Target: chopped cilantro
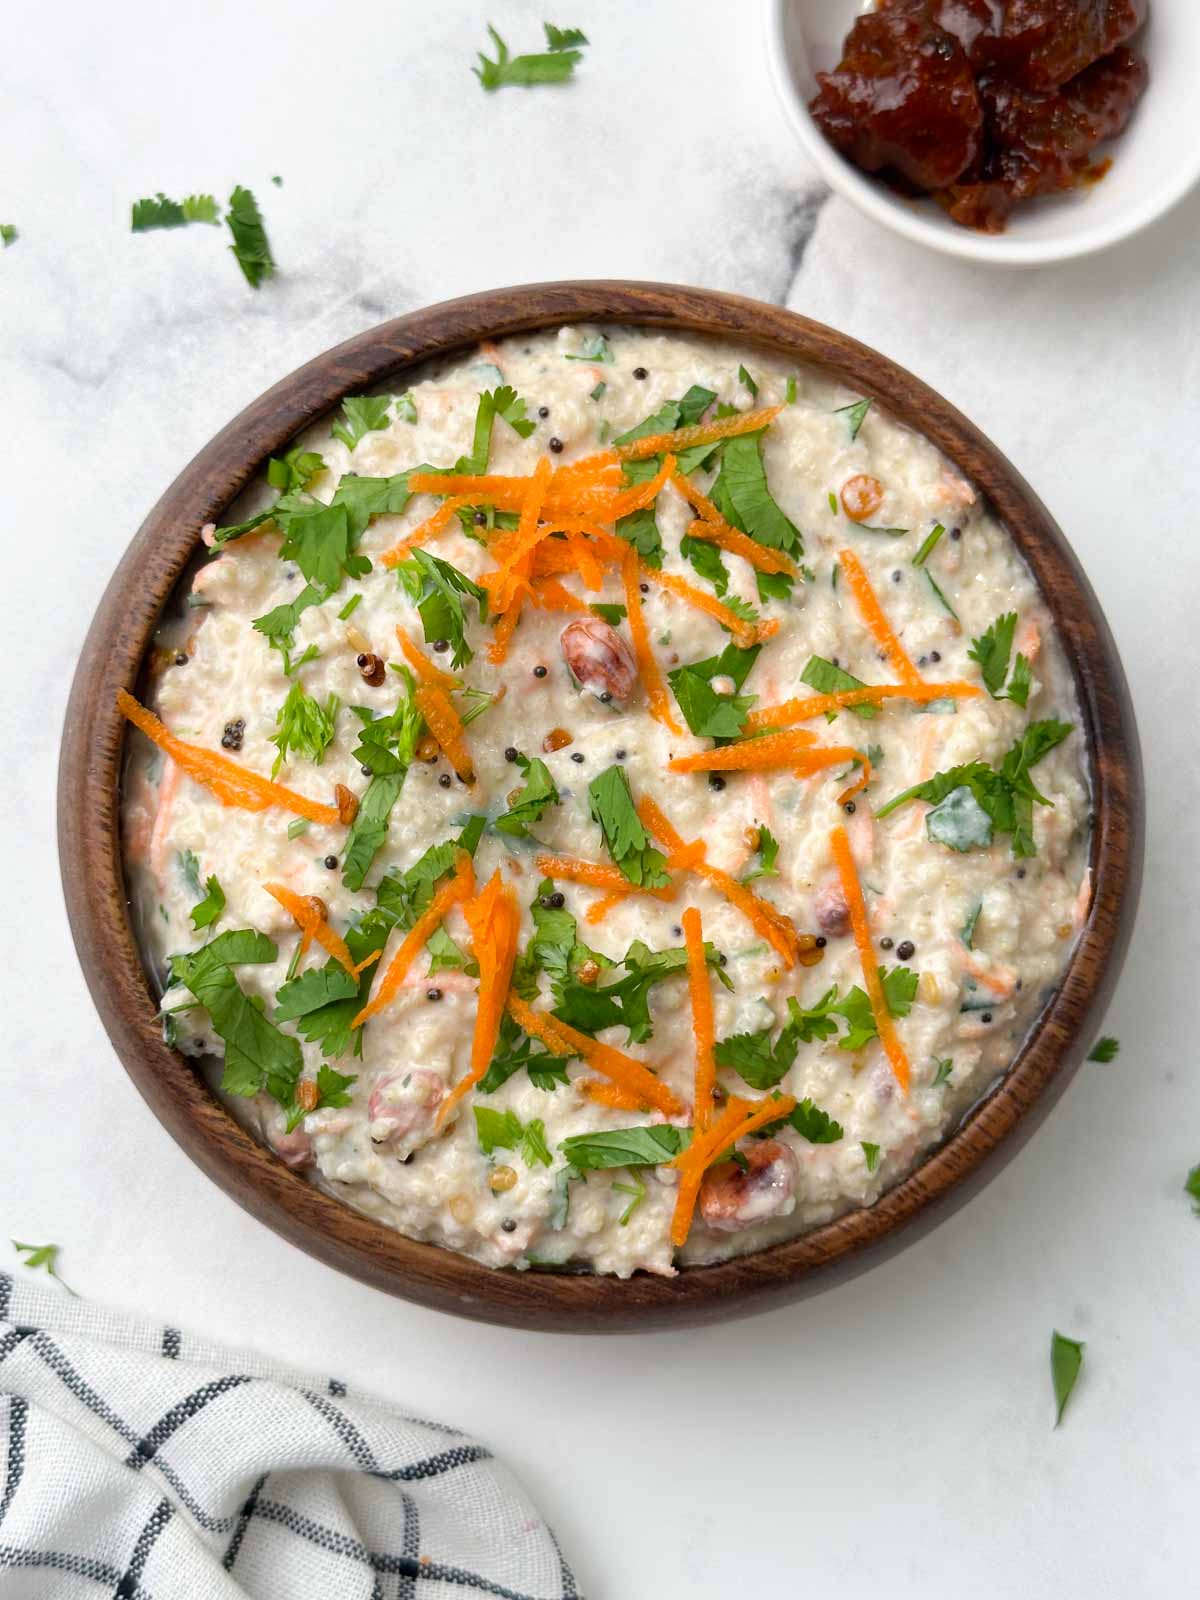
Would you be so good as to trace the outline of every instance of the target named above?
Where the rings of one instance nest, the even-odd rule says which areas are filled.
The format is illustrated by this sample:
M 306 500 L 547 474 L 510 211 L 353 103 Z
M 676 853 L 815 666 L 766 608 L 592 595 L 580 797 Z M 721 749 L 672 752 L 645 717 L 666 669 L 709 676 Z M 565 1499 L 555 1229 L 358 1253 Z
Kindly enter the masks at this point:
M 585 983 L 569 970 L 555 986 L 555 1017 L 580 1031 L 594 1035 L 607 1027 L 623 1025 L 627 1030 L 627 1043 L 641 1043 L 650 1038 L 653 1031 L 649 1008 L 649 991 L 655 984 L 672 975 L 686 973 L 687 953 L 684 947 L 653 951 L 640 939 L 630 945 L 623 960 L 626 975 L 607 984 Z M 704 949 L 706 961 L 726 987 L 733 987 L 722 968 L 722 958 L 715 946 L 706 941 Z
M 613 1191 L 632 1196 L 631 1200 L 619 1219 L 619 1226 L 627 1226 L 633 1214 L 644 1200 L 647 1192 L 646 1186 L 640 1175 L 632 1172 L 633 1184 L 627 1184 L 613 1181 L 612 1186 Z
M 194 895 L 200 896 L 201 888 L 199 872 L 199 861 L 193 850 L 185 849 L 176 856 L 177 863 L 186 883 Z
M 957 622 L 959 621 L 956 611 L 928 568 L 922 568 L 927 583 L 934 597 L 945 611 Z M 872 530 L 870 531 L 903 532 L 908 530 Z
M 985 686 L 993 699 L 1008 699 L 1025 709 L 1032 681 L 1030 665 L 1022 653 L 1017 653 L 1007 691 L 1004 686 L 1017 623 L 1017 613 L 1009 612 L 998 618 L 980 637 L 973 639 L 967 655 L 978 663 Z
M 312 825 L 311 820 L 306 817 L 298 817 L 289 822 L 287 829 L 287 836 L 291 841 L 310 830 Z
M 973 905 L 969 911 L 960 934 L 961 941 L 967 949 L 973 949 L 973 942 L 975 930 L 982 908 L 982 899 L 978 899 Z
M 277 731 L 270 741 L 276 745 L 278 753 L 272 768 L 272 777 L 276 776 L 291 751 L 296 751 L 314 764 L 322 764 L 327 748 L 334 739 L 337 713 L 340 708 L 340 697 L 330 692 L 324 705 L 303 690 L 298 682 L 293 682 L 286 698 L 276 715 Z
M 216 876 L 210 874 L 205 883 L 205 897 L 194 906 L 190 913 L 193 929 L 198 931 L 209 926 L 219 919 L 226 906 L 226 896 Z
M 922 567 L 946 531 L 942 523 L 937 523 L 921 545 L 913 559 L 912 564 L 918 567 Z
M 508 810 L 495 820 L 494 826 L 499 831 L 514 837 L 523 838 L 528 836 L 529 826 L 538 822 L 548 807 L 559 804 L 560 798 L 556 785 L 545 763 L 539 758 L 530 759 L 519 755 L 517 761 L 525 777 L 525 783 L 510 802 Z
M 410 391 L 406 391 L 397 396 L 395 402 L 397 419 L 411 425 L 416 425 L 419 419 L 415 401 Z
M 326 469 L 326 463 L 319 453 L 305 450 L 300 446 L 296 446 L 280 458 L 272 458 L 268 461 L 267 470 L 268 483 L 279 490 L 284 495 L 306 491 L 312 481 Z
M 610 604 L 593 602 L 590 607 L 593 612 L 612 627 L 616 627 L 627 615 L 626 608 L 623 604 Z
M 404 931 L 408 931 L 431 902 L 438 883 L 453 871 L 460 850 L 474 856 L 487 819 L 483 815 L 471 815 L 457 839 L 445 841 L 426 850 L 420 858 L 399 876 L 390 873 L 380 881 L 377 891 L 377 907 Z M 477 971 L 442 925 L 429 938 L 427 945 L 430 955 L 430 974 L 445 969 L 464 969 L 473 976 Z
M 377 718 L 374 713 L 354 708 L 363 724 L 353 758 L 371 771 L 372 777 L 362 797 L 345 845 L 343 857 L 343 883 L 353 891 L 360 889 L 377 852 L 386 837 L 389 815 L 400 793 L 419 738 L 424 727 L 424 719 L 413 701 L 414 681 L 406 669 L 401 674 L 404 689 L 393 712 Z
M 605 335 L 601 333 L 594 336 L 583 343 L 578 353 L 565 353 L 564 359 L 594 363 L 612 364 L 614 360 L 610 344 Z
M 274 274 L 275 266 L 259 208 L 251 191 L 239 185 L 234 188 L 228 203 L 226 221 L 233 238 L 231 249 L 247 282 L 257 289 L 266 278 Z
M 350 1088 L 357 1080 L 357 1076 L 343 1074 L 327 1064 L 323 1064 L 319 1067 L 316 1080 L 317 1098 L 315 1105 L 300 1105 L 294 1101 L 289 1111 L 286 1129 L 290 1134 L 309 1113 L 329 1107 L 344 1107 L 351 1104 Z
M 17 227 L 10 223 L 2 223 L 0 227 L 0 244 L 6 249 L 18 240 L 19 234 Z
M 709 492 L 709 496 L 727 521 L 765 547 L 795 557 L 805 553 L 801 533 L 782 511 L 770 494 L 762 456 L 762 432 L 755 434 L 744 434 L 724 441 L 721 452 L 719 473 Z
M 361 591 L 351 597 L 339 611 L 338 616 L 339 620 L 347 620 L 362 601 L 363 595 Z
M 190 195 L 181 202 L 170 200 L 160 191 L 155 198 L 134 201 L 131 213 L 131 231 L 138 232 L 158 229 L 180 227 L 192 222 L 219 224 L 219 210 L 214 196 L 205 194 Z
M 1089 1053 L 1087 1059 L 1092 1062 L 1107 1064 L 1116 1058 L 1120 1049 L 1119 1041 L 1115 1037 L 1105 1036 L 1098 1040 Z
M 543 24 L 548 49 L 552 51 L 562 51 L 588 45 L 590 41 L 581 29 L 576 27 L 560 28 L 549 22 Z
M 1084 1343 L 1063 1336 L 1056 1329 L 1052 1334 L 1050 1355 L 1052 1380 L 1056 1409 L 1055 1428 L 1060 1424 L 1068 1401 L 1076 1384 L 1083 1362 Z
M 873 403 L 872 398 L 867 398 L 835 410 L 835 414 L 846 415 L 849 428 L 851 442 L 856 439 L 870 409 Z
M 1194 1207 L 1195 1214 L 1200 1216 L 1200 1164 L 1190 1169 L 1184 1186 L 1185 1190 L 1196 1203 Z
M 740 881 L 746 883 L 763 878 L 777 876 L 778 872 L 775 865 L 779 850 L 779 842 L 765 825 L 760 824 L 757 828 L 757 839 L 755 847 L 755 856 L 757 864 L 743 874 Z
M 546 1143 L 544 1123 L 538 1118 L 523 1125 L 513 1110 L 499 1112 L 490 1107 L 475 1105 L 473 1109 L 480 1146 L 485 1155 L 491 1156 L 497 1148 L 519 1149 L 525 1165 L 529 1167 L 539 1164 L 549 1167 L 553 1164 L 553 1158 Z
M 742 649 L 731 643 L 719 655 L 672 670 L 668 675 L 672 690 L 691 731 L 698 736 L 722 739 L 737 739 L 743 731 L 747 715 L 757 696 L 738 694 L 760 654 L 760 645 Z M 728 678 L 734 686 L 733 694 L 720 694 L 713 687 L 713 678 Z
M 950 1081 L 954 1065 L 953 1058 L 942 1058 L 935 1061 L 936 1071 L 931 1084 L 934 1088 Z
M 589 393 L 589 398 L 593 401 L 599 401 L 607 390 L 607 383 L 604 381 L 599 381 Z
M 388 425 L 388 414 L 394 398 L 390 395 L 375 396 L 353 396 L 344 398 L 342 406 L 342 416 L 332 424 L 330 432 L 345 445 L 348 450 L 353 451 L 369 431 L 383 431 Z
M 354 1055 L 362 1056 L 362 1029 L 352 1029 L 353 1020 L 368 1002 L 378 964 L 369 965 L 356 980 L 333 957 L 321 968 L 314 968 L 285 983 L 276 994 L 276 1021 L 295 1020 L 298 1031 L 308 1042 L 319 1044 L 324 1054 L 339 1058 L 353 1048 Z M 395 923 L 383 913 L 374 909 L 346 930 L 345 939 L 354 963 L 362 962 L 383 948 Z
M 868 1173 L 874 1173 L 878 1168 L 880 1156 L 880 1146 L 876 1143 L 862 1142 L 861 1147 Z
M 172 982 L 184 985 L 207 1012 L 214 1032 L 225 1042 L 225 1059 L 221 1087 L 225 1092 L 247 1097 L 266 1090 L 282 1105 L 289 1106 L 302 1063 L 298 1041 L 280 1032 L 261 1007 L 240 988 L 232 969 L 236 965 L 269 963 L 277 959 L 277 947 L 270 939 L 250 928 L 224 932 L 194 953 L 171 956 Z
M 865 683 L 823 657 L 812 656 L 801 675 L 801 681 L 821 694 L 844 692 L 867 687 Z M 863 720 L 870 720 L 878 715 L 879 706 L 867 704 L 846 708 Z M 827 712 L 826 721 L 834 720 L 838 712 Z
M 581 50 L 552 42 L 547 52 L 510 56 L 507 45 L 492 25 L 488 24 L 487 29 L 496 51 L 495 61 L 479 51 L 479 66 L 471 68 L 485 90 L 492 91 L 505 86 L 534 86 L 566 82 L 572 77 L 575 67 L 582 58 Z M 563 39 L 578 34 L 578 30 L 554 30 L 555 37 Z M 549 41 L 552 26 L 544 23 Z
M 24 1259 L 22 1264 L 29 1269 L 44 1269 L 50 1277 L 54 1278 L 69 1294 L 75 1296 L 75 1292 L 66 1284 L 57 1271 L 57 1258 L 61 1247 L 56 1244 L 35 1245 L 14 1240 L 12 1242 L 14 1248 Z
M 487 593 L 449 563 L 418 548 L 413 551 L 409 559 L 400 563 L 397 570 L 400 583 L 416 607 L 421 618 L 426 643 L 447 639 L 453 646 L 452 665 L 456 670 L 471 660 L 474 653 L 467 641 L 464 598 L 473 598 L 477 604 L 481 623 L 487 620 Z
M 539 1042 L 529 1039 L 507 1011 L 502 1020 L 496 1047 L 492 1060 L 479 1086 L 479 1093 L 492 1094 L 519 1070 L 526 1069 L 532 1086 L 551 1093 L 561 1084 L 567 1083 L 567 1058 L 553 1056 Z
M 550 979 L 551 991 L 556 1001 L 561 998 L 566 985 L 586 962 L 599 969 L 610 968 L 614 963 L 579 941 L 575 919 L 565 908 L 548 903 L 554 891 L 553 880 L 541 879 L 530 907 L 535 932 L 518 958 L 513 975 L 513 988 L 529 1002 L 538 996 L 538 975 L 544 971 Z
M 526 416 L 526 403 L 511 386 L 503 385 L 480 394 L 477 409 L 471 454 L 458 457 L 453 470 L 461 474 L 476 475 L 486 473 L 490 455 L 490 446 L 494 422 L 497 417 L 504 421 L 522 438 L 529 438 L 537 424 Z
M 577 1171 L 598 1170 L 621 1167 L 655 1166 L 669 1162 L 691 1143 L 692 1132 L 669 1124 L 632 1126 L 628 1128 L 571 1136 L 563 1140 L 558 1147 Z
M 831 490 L 828 492 L 827 499 L 831 514 L 838 515 L 838 501 L 835 492 Z
M 740 383 L 748 390 L 752 398 L 757 398 L 759 393 L 759 386 L 744 364 L 740 364 L 737 375 Z
M 648 889 L 667 887 L 671 881 L 665 870 L 665 858 L 653 845 L 637 814 L 626 771 L 615 763 L 589 783 L 588 793 L 591 817 L 599 824 L 612 859 L 630 882 Z

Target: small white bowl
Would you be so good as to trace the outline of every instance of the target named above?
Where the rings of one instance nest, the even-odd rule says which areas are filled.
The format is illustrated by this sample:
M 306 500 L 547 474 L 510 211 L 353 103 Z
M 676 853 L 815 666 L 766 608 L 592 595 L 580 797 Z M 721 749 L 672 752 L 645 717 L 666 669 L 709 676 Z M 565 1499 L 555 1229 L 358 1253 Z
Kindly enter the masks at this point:
M 971 260 L 1011 266 L 1043 265 L 1101 251 L 1147 226 L 1176 204 L 1200 178 L 1200 93 L 1200 0 L 1150 0 L 1150 19 L 1134 44 L 1150 64 L 1150 84 L 1126 131 L 1107 148 L 1114 164 L 1103 180 L 1059 196 L 1041 198 L 1018 207 L 1003 234 L 991 235 L 967 229 L 950 220 L 934 201 L 904 199 L 842 157 L 825 139 L 807 109 L 817 89 L 814 73 L 834 67 L 842 54 L 842 43 L 857 14 L 870 7 L 857 0 L 766 0 L 767 38 L 771 72 L 787 117 L 813 163 L 830 185 L 872 219 L 918 243 Z

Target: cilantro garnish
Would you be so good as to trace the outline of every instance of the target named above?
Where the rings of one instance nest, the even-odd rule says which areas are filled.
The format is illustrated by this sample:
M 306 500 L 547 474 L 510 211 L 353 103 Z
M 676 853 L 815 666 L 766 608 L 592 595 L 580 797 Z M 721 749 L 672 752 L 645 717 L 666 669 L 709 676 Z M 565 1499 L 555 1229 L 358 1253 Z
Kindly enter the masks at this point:
M 740 881 L 747 883 L 763 878 L 777 876 L 778 872 L 775 865 L 780 847 L 779 842 L 765 825 L 759 824 L 757 828 L 757 839 L 755 847 L 755 857 L 757 864 L 743 874 Z
M 411 425 L 416 425 L 419 419 L 415 402 L 410 391 L 405 391 L 395 398 L 396 418 Z
M 471 815 L 458 838 L 432 846 L 400 875 L 390 873 L 380 881 L 377 891 L 377 907 L 404 931 L 408 931 L 428 906 L 440 881 L 453 873 L 460 850 L 474 856 L 487 819 L 483 815 Z M 445 969 L 464 969 L 473 975 L 477 970 L 441 925 L 426 941 L 430 956 L 430 973 Z
M 10 223 L 2 223 L 0 227 L 0 244 L 6 249 L 18 240 L 19 234 L 17 227 Z
M 553 1158 L 546 1143 L 544 1123 L 537 1118 L 524 1125 L 512 1109 L 501 1113 L 490 1107 L 475 1105 L 473 1109 L 480 1146 L 485 1155 L 491 1156 L 497 1148 L 518 1149 L 526 1166 L 531 1167 L 538 1163 L 548 1167 L 553 1164 Z
M 1087 1059 L 1092 1062 L 1107 1064 L 1116 1058 L 1120 1049 L 1119 1041 L 1113 1037 L 1106 1036 L 1098 1040 L 1089 1053 Z
M 290 1106 L 302 1063 L 299 1042 L 279 1030 L 258 1003 L 242 991 L 232 970 L 235 965 L 272 963 L 278 955 L 276 944 L 251 928 L 223 932 L 197 952 L 171 956 L 172 981 L 187 988 L 208 1014 L 213 1030 L 225 1043 L 225 1059 L 221 1087 L 225 1092 L 245 1097 L 267 1090 L 281 1105 Z
M 946 531 L 942 523 L 937 523 L 923 542 L 913 559 L 912 564 L 917 567 L 922 567 Z
M 295 1020 L 298 1032 L 310 1043 L 318 1043 L 325 1054 L 339 1058 L 352 1048 L 356 1056 L 362 1055 L 362 1029 L 352 1030 L 353 1019 L 368 1002 L 378 965 L 368 966 L 356 980 L 332 957 L 322 968 L 313 968 L 286 982 L 276 994 L 276 1021 Z M 355 964 L 382 950 L 395 923 L 377 909 L 370 912 L 346 930 L 345 939 Z
M 1190 1169 L 1184 1186 L 1185 1190 L 1196 1203 L 1194 1207 L 1195 1214 L 1200 1216 L 1200 1164 Z
M 537 1041 L 529 1039 L 507 1011 L 502 1022 L 493 1058 L 479 1086 L 479 1093 L 492 1094 L 522 1068 L 527 1070 L 531 1084 L 536 1088 L 552 1092 L 561 1084 L 567 1083 L 567 1058 L 553 1056 Z
M 670 976 L 687 971 L 687 953 L 684 947 L 653 951 L 641 939 L 630 944 L 622 963 L 626 975 L 607 984 L 585 983 L 569 972 L 555 986 L 555 1017 L 580 1031 L 594 1035 L 607 1027 L 622 1025 L 627 1029 L 627 1043 L 640 1043 L 650 1038 L 653 1032 L 649 1008 L 649 991 L 657 983 Z M 713 944 L 705 942 L 705 960 L 728 989 L 733 986 L 722 968 L 722 957 Z
M 504 86 L 522 86 L 527 87 L 565 82 L 572 77 L 575 67 L 582 59 L 582 51 L 574 46 L 588 43 L 579 29 L 559 29 L 548 23 L 544 24 L 548 47 L 545 53 L 510 55 L 507 45 L 490 22 L 486 27 L 496 51 L 495 61 L 479 51 L 479 66 L 471 68 L 485 90 L 492 91 Z
M 194 906 L 190 913 L 193 929 L 197 931 L 209 926 L 218 920 L 225 908 L 226 898 L 223 890 L 216 876 L 210 874 L 205 883 L 205 897 Z
M 797 398 L 797 378 L 796 374 L 790 374 L 786 380 L 785 393 L 785 403 L 791 405 L 795 403 Z
M 233 190 L 228 202 L 226 220 L 234 241 L 230 247 L 248 284 L 256 288 L 276 270 L 259 208 L 252 192 L 240 185 Z
M 953 1058 L 944 1058 L 936 1060 L 936 1072 L 931 1084 L 934 1088 L 950 1081 L 954 1065 Z
M 391 395 L 369 396 L 371 395 L 346 397 L 342 404 L 342 416 L 333 423 L 330 430 L 333 436 L 341 441 L 352 452 L 369 431 L 384 431 L 388 425 L 388 413 L 394 399 Z
M 525 776 L 525 782 L 511 802 L 507 811 L 495 820 L 494 826 L 497 830 L 514 837 L 528 837 L 529 826 L 539 821 L 548 807 L 559 804 L 559 793 L 549 770 L 541 759 L 518 756 L 517 761 Z
M 638 1125 L 622 1129 L 571 1136 L 561 1141 L 558 1147 L 577 1171 L 594 1170 L 622 1167 L 653 1166 L 669 1162 L 691 1143 L 692 1130 L 667 1124 L 655 1125 Z
M 481 393 L 478 401 L 471 453 L 458 458 L 452 470 L 458 474 L 478 475 L 487 473 L 494 422 L 497 417 L 506 422 L 521 438 L 528 438 L 535 428 L 535 421 L 526 417 L 526 403 L 511 386 L 501 385 L 495 389 Z
M 715 1044 L 716 1064 L 736 1070 L 750 1086 L 759 1089 L 772 1088 L 780 1082 L 795 1062 L 799 1045 L 833 1037 L 837 1030 L 836 1015 L 846 1019 L 847 1031 L 839 1041 L 839 1048 L 858 1052 L 878 1035 L 868 995 L 856 985 L 841 999 L 835 984 L 812 1007 L 803 1007 L 793 996 L 787 1002 L 788 1017 L 773 1044 L 771 1028 L 731 1036 Z M 888 1009 L 893 1018 L 907 1016 L 916 994 L 919 975 L 902 966 L 889 971 L 879 970 Z
M 835 409 L 835 414 L 846 415 L 849 428 L 851 442 L 856 439 L 860 430 L 873 403 L 872 398 L 866 398 L 855 403 Z
M 421 618 L 426 643 L 447 639 L 453 646 L 452 665 L 456 670 L 471 660 L 474 653 L 467 641 L 464 597 L 476 600 L 481 623 L 487 620 L 487 593 L 451 564 L 420 549 L 415 549 L 409 559 L 400 563 L 397 570 L 400 583 L 416 607 Z
M 178 867 L 191 891 L 200 896 L 201 890 L 199 871 L 199 860 L 190 848 L 177 853 L 176 859 Z
M 1052 1332 L 1051 1349 L 1051 1372 L 1056 1408 L 1055 1428 L 1061 1423 L 1065 1408 L 1074 1388 L 1083 1364 L 1084 1343 L 1065 1337 L 1056 1330 Z
M 880 1146 L 876 1143 L 862 1142 L 860 1146 L 863 1152 L 866 1168 L 869 1173 L 874 1173 L 878 1168 L 880 1156 Z
M 693 384 L 681 399 L 667 401 L 658 411 L 616 438 L 616 443 L 621 444 L 695 424 L 716 397 L 714 391 Z M 650 506 L 619 519 L 616 525 L 618 535 L 634 546 L 642 560 L 652 567 L 662 567 L 662 540 L 656 521 L 655 508 Z M 649 481 L 657 472 L 659 464 L 655 457 L 625 464 L 624 477 L 628 485 Z M 716 446 L 704 445 L 680 452 L 678 466 L 681 472 L 691 471 L 716 450 Z M 689 548 L 701 542 L 684 539 Z M 720 566 L 719 556 L 714 548 L 712 552 Z
M 622 604 L 612 604 L 592 602 L 590 608 L 593 612 L 612 627 L 616 627 L 627 615 L 626 607 Z
M 978 638 L 972 640 L 968 656 L 979 664 L 985 686 L 993 699 L 1009 699 L 1024 709 L 1027 704 L 1032 678 L 1030 664 L 1022 653 L 1018 653 L 1014 662 L 1012 676 L 1005 690 L 1005 681 L 1008 676 L 1008 665 L 1017 624 L 1017 613 L 1010 612 L 1001 616 Z
M 589 398 L 593 401 L 599 401 L 607 390 L 607 383 L 604 381 L 599 381 L 589 393 Z
M 615 763 L 601 773 L 589 785 L 588 792 L 591 817 L 599 824 L 607 847 L 614 862 L 629 881 L 646 888 L 668 887 L 670 880 L 665 870 L 665 858 L 653 845 L 637 814 L 626 771 Z
M 672 670 L 668 675 L 672 690 L 691 731 L 698 736 L 722 739 L 737 739 L 743 731 L 747 715 L 757 696 L 738 694 L 757 659 L 761 647 L 740 648 L 731 643 L 719 655 Z M 734 694 L 720 694 L 712 686 L 713 678 L 729 678 L 734 686 Z
M 610 344 L 605 335 L 601 333 L 585 341 L 577 353 L 564 353 L 564 360 L 611 364 L 614 360 Z
M 271 458 L 267 465 L 267 478 L 270 485 L 280 490 L 282 495 L 301 493 L 307 490 L 311 482 L 325 470 L 325 461 L 319 453 L 305 450 L 300 446 L 295 446 L 280 458 Z
M 306 693 L 297 682 L 293 682 L 286 698 L 276 715 L 277 731 L 270 741 L 276 745 L 278 753 L 272 768 L 272 777 L 276 776 L 291 751 L 296 751 L 314 764 L 321 765 L 328 747 L 335 737 L 336 718 L 341 703 L 337 694 L 329 693 L 323 706 L 315 697 Z
M 725 597 L 729 587 L 730 577 L 719 548 L 710 542 L 685 534 L 680 541 L 680 554 L 689 561 L 700 577 L 710 583 L 719 599 Z
M 801 675 L 801 681 L 821 694 L 844 692 L 868 687 L 864 682 L 824 658 L 812 656 Z M 845 708 L 864 720 L 870 720 L 877 716 L 879 707 L 868 702 L 861 705 Z M 838 712 L 826 712 L 826 721 L 833 721 Z
M 931 779 L 897 795 L 875 813 L 879 820 L 913 799 L 923 799 L 936 808 L 925 819 L 930 837 L 958 849 L 990 844 L 993 832 L 1011 834 L 1013 855 L 1018 858 L 1035 854 L 1032 821 L 1032 804 L 1053 804 L 1034 787 L 1029 771 L 1069 735 L 1074 725 L 1052 719 L 1032 722 L 1007 753 L 999 770 L 980 760 L 941 772 Z
M 779 507 L 769 491 L 762 455 L 762 431 L 756 434 L 744 434 L 724 441 L 721 448 L 719 473 L 708 493 L 726 521 L 765 547 L 797 558 L 805 552 L 801 533 Z
M 738 380 L 749 392 L 752 398 L 757 398 L 759 391 L 759 386 L 745 366 L 741 364 L 738 369 Z
M 219 211 L 214 196 L 206 194 L 188 196 L 181 202 L 170 200 L 160 191 L 155 198 L 134 201 L 131 212 L 131 231 L 138 232 L 156 229 L 180 227 L 192 222 L 219 224 Z
M 78 1298 L 75 1292 L 66 1284 L 57 1271 L 57 1257 L 61 1247 L 56 1244 L 35 1245 L 14 1240 L 12 1242 L 14 1248 L 24 1259 L 22 1264 L 29 1269 L 43 1269 L 63 1287 L 70 1294 Z
M 538 996 L 538 975 L 544 971 L 550 979 L 551 992 L 556 1001 L 561 998 L 566 984 L 586 962 L 599 969 L 610 968 L 614 963 L 579 940 L 575 918 L 563 907 L 548 903 L 554 891 L 554 882 L 547 878 L 539 882 L 530 908 L 535 931 L 514 966 L 513 989 L 529 1002 Z
M 612 1182 L 613 1191 L 632 1196 L 631 1200 L 619 1219 L 619 1226 L 627 1226 L 632 1216 L 646 1197 L 647 1189 L 641 1177 L 636 1172 L 631 1174 L 633 1180 L 632 1184 Z
M 401 673 L 403 688 L 398 704 L 388 716 L 377 716 L 367 708 L 353 708 L 363 724 L 353 758 L 373 773 L 348 834 L 343 857 L 343 881 L 350 890 L 360 889 L 372 862 L 386 836 L 389 814 L 398 798 L 425 722 L 413 701 L 414 681 L 406 668 Z
M 923 568 L 922 570 L 927 583 L 933 595 L 943 609 L 957 622 L 959 621 L 957 613 L 942 589 L 934 578 L 931 571 L 927 568 Z M 868 530 L 873 531 L 902 533 L 908 530 Z
M 327 1064 L 323 1064 L 319 1067 L 316 1081 L 317 1098 L 314 1105 L 301 1105 L 294 1102 L 289 1110 L 286 1131 L 291 1133 L 309 1113 L 330 1107 L 344 1107 L 350 1105 L 352 1098 L 349 1092 L 351 1086 L 357 1082 L 357 1076 L 342 1074 Z

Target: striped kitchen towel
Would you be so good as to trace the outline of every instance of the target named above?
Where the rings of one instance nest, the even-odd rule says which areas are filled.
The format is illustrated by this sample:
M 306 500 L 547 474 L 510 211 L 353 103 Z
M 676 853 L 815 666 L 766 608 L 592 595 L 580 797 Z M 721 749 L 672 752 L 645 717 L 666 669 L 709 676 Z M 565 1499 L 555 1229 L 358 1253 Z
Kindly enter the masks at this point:
M 0 1273 L 0 1595 L 5 1600 L 238 1600 L 444 1600 L 496 1595 L 517 1600 L 578 1600 L 579 1592 L 553 1534 L 517 1484 L 482 1444 L 442 1424 L 412 1418 L 341 1383 L 292 1373 L 254 1356 L 228 1352 L 170 1329 L 149 1326 Z

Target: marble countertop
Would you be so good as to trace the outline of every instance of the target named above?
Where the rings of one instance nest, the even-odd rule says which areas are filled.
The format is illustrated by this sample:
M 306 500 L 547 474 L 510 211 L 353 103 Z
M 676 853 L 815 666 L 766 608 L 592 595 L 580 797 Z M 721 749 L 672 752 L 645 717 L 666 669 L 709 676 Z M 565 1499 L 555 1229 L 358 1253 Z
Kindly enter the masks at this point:
M 216 0 L 167 12 L 149 0 L 116 0 L 106 8 L 28 9 L 5 52 L 0 213 L 21 235 L 0 257 L 0 392 L 4 417 L 5 718 L 11 754 L 0 775 L 6 849 L 5 1036 L 0 1062 L 0 1266 L 11 1236 L 62 1244 L 64 1272 L 83 1294 L 327 1371 L 478 1431 L 511 1461 L 557 1528 L 591 1600 L 790 1594 L 1084 1597 L 1171 1593 L 1195 1561 L 1200 1227 L 1180 1186 L 1200 1154 L 1200 1096 L 1190 1018 L 1200 947 L 1196 900 L 1200 762 L 1190 724 L 1200 667 L 1194 611 L 1200 572 L 1193 508 L 1200 419 L 1200 194 L 1132 243 L 1078 264 L 1011 276 L 929 255 L 864 221 L 808 172 L 771 95 L 756 4 L 666 0 L 649 7 L 581 0 L 556 20 L 585 27 L 594 43 L 571 88 L 483 95 L 467 70 L 489 15 L 516 49 L 536 41 L 543 10 L 521 0 L 436 5 Z M 392 1301 L 302 1256 L 238 1209 L 168 1140 L 117 1063 L 78 973 L 58 889 L 53 794 L 61 720 L 76 652 L 110 571 L 144 513 L 181 466 L 242 405 L 304 360 L 374 322 L 429 302 L 499 283 L 612 275 L 702 284 L 778 302 L 844 329 L 910 367 L 970 414 L 1034 483 L 1078 550 L 1121 646 L 1141 721 L 1150 805 L 1146 883 L 1137 936 L 1106 1028 L 1124 1044 L 1116 1064 L 1085 1066 L 1044 1128 L 978 1199 L 895 1260 L 807 1304 L 701 1332 L 631 1338 L 542 1337 L 479 1327 Z M 237 181 L 258 192 L 281 273 L 257 294 L 244 285 L 215 228 L 131 236 L 128 204 L 143 193 L 226 192 Z M 1047 1347 L 1053 1327 L 1087 1340 L 1087 1364 L 1063 1429 L 1053 1433 Z

